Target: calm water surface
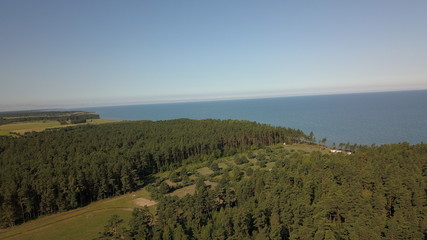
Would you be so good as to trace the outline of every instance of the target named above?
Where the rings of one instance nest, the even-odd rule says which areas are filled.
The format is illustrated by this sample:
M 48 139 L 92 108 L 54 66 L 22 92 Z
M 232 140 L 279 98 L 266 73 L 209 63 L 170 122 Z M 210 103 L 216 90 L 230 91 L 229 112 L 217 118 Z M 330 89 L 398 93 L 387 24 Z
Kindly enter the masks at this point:
M 249 120 L 272 125 L 288 127 L 300 129 L 308 133 L 312 130 L 317 138 L 327 137 L 327 144 L 346 142 L 364 144 L 381 144 L 407 141 L 411 143 L 427 142 L 427 90 L 417 91 L 370 93 L 332 95 L 273 98 L 267 99 L 235 100 L 207 102 L 161 104 L 103 107 L 87 108 L 86 110 L 94 111 L 100 114 L 101 118 L 119 120 L 164 120 L 180 118 L 201 119 L 211 118 L 216 119 L 230 119 Z

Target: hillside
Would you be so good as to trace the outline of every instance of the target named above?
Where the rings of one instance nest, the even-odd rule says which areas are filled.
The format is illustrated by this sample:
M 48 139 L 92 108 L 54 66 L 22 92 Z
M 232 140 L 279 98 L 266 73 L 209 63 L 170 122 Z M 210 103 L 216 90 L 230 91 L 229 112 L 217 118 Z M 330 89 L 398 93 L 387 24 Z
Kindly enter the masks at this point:
M 139 189 L 150 180 L 151 174 L 175 168 L 184 163 L 194 162 L 226 156 L 262 146 L 298 139 L 302 139 L 306 136 L 300 131 L 269 126 L 246 121 L 194 120 L 181 119 L 168 121 L 159 121 L 121 122 L 109 124 L 78 126 L 71 128 L 64 128 L 29 134 L 17 138 L 0 136 L 0 226 L 4 227 L 13 226 L 35 218 L 84 206 L 94 201 L 122 194 Z
M 205 174 L 195 179 L 194 195 L 164 194 L 169 191 L 165 184 L 159 182 L 150 186 L 151 195 L 159 201 L 156 214 L 152 215 L 148 210 L 134 210 L 132 218 L 123 224 L 118 216 L 112 216 L 106 224 L 104 231 L 98 239 L 109 239 L 119 237 L 126 239 L 425 239 L 427 235 L 426 181 L 427 159 L 427 144 L 411 145 L 403 143 L 382 146 L 360 147 L 355 154 L 336 154 L 317 151 L 297 151 L 292 147 L 277 146 L 235 157 L 233 163 L 220 161 L 208 163 L 211 173 L 204 169 Z M 184 189 L 187 173 L 182 170 L 171 174 L 177 183 L 178 189 Z
M 262 149 L 251 151 L 251 154 L 241 154 L 234 156 L 220 158 L 213 161 L 206 161 L 197 163 L 187 164 L 174 170 L 164 172 L 153 175 L 153 184 L 136 191 L 115 197 L 109 198 L 92 203 L 87 206 L 64 212 L 42 217 L 14 227 L 0 230 L 0 239 L 92 239 L 98 236 L 99 232 L 103 232 L 108 219 L 114 214 L 125 220 L 125 225 L 132 218 L 132 208 L 140 208 L 148 202 L 140 200 L 150 200 L 155 201 L 147 188 L 151 189 L 153 185 L 158 186 L 164 181 L 170 185 L 170 192 L 165 196 L 177 196 L 181 198 L 188 194 L 194 194 L 196 190 L 196 183 L 198 178 L 203 178 L 208 186 L 216 186 L 218 181 L 222 174 L 218 175 L 210 168 L 214 168 L 215 163 L 222 169 L 231 169 L 234 167 L 238 167 L 242 169 L 248 168 L 269 170 L 268 169 L 275 164 L 267 158 L 264 167 L 257 163 L 255 158 L 249 158 L 250 163 L 238 165 L 235 161 L 236 156 L 248 155 L 262 153 L 266 150 Z M 318 151 L 319 147 L 315 145 L 299 144 L 290 146 L 286 146 L 286 150 L 307 154 L 314 151 Z M 187 180 L 176 182 L 170 180 L 175 172 L 183 174 L 184 170 L 187 174 Z M 150 211 L 154 216 L 157 204 L 149 206 Z M 275 151 L 281 148 L 282 144 L 271 148 Z M 321 151 L 326 154 L 329 151 L 326 149 Z

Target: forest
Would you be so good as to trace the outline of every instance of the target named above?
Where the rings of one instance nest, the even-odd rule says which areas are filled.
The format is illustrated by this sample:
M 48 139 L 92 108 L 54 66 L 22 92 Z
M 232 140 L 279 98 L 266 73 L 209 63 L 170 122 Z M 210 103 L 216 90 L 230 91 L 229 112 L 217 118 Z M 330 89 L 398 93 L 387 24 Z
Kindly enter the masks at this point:
M 343 153 L 330 153 L 331 147 L 317 145 L 313 132 L 306 136 L 301 130 L 271 126 L 248 121 L 226 120 L 200 120 L 178 119 L 165 121 L 136 121 L 69 127 L 30 133 L 17 137 L 0 136 L 0 227 L 4 228 L 27 222 L 36 218 L 85 206 L 92 202 L 123 194 L 143 188 L 148 190 L 155 205 L 150 208 L 140 207 L 134 209 L 130 219 L 125 221 L 116 214 L 105 220 L 105 228 L 96 239 L 159 239 L 163 240 L 186 239 L 290 239 L 294 240 L 317 239 L 427 239 L 427 144 L 422 143 L 414 145 L 404 143 L 366 146 L 354 144 L 338 144 Z M 194 193 L 175 195 L 176 190 L 194 187 Z M 205 174 L 200 174 L 200 169 L 204 169 Z
M 55 120 L 61 123 L 61 124 L 70 123 L 74 124 L 79 123 L 84 123 L 88 119 L 99 119 L 99 115 L 95 113 L 90 112 L 78 111 L 40 111 L 37 110 L 33 111 L 25 111 L 3 112 L 0 113 L 0 125 L 20 122 L 37 121 L 44 120 L 42 121 L 51 120 Z
M 200 120 L 179 119 L 166 121 L 149 121 L 123 122 L 99 125 L 78 126 L 28 133 L 20 137 L 0 137 L 0 227 L 10 227 L 39 217 L 80 207 L 92 202 L 138 189 L 149 183 L 151 174 L 175 168 L 184 164 L 228 156 L 269 145 L 285 142 L 289 143 L 303 141 L 308 137 L 301 131 L 287 128 L 275 127 L 248 121 L 222 120 Z
M 215 161 L 208 164 L 214 173 L 206 179 L 217 182 L 216 186 L 207 185 L 203 178 L 196 179 L 196 192 L 180 197 L 167 195 L 168 189 L 166 183 L 154 183 L 149 186 L 153 197 L 159 201 L 154 215 L 148 208 L 137 208 L 133 210 L 131 219 L 125 223 L 117 214 L 105 221 L 105 229 L 97 239 L 155 239 L 170 240 L 177 239 L 288 239 L 297 240 L 314 239 L 318 240 L 329 239 L 426 239 L 427 235 L 426 181 L 427 169 L 427 144 L 410 145 L 405 143 L 376 146 L 359 146 L 354 154 L 331 154 L 318 151 L 309 152 L 289 150 L 283 144 L 241 154 L 234 159 L 237 166 L 230 168 L 219 168 Z M 169 180 L 181 183 L 187 174 L 185 170 L 171 173 Z M 271 168 L 264 168 L 267 162 L 272 163 Z

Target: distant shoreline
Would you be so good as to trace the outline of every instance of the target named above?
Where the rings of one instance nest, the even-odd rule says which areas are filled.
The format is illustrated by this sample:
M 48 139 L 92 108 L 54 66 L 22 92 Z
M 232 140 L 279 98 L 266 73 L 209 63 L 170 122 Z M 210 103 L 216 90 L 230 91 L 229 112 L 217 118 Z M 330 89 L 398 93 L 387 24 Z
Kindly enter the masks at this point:
M 411 89 L 409 90 L 400 90 L 370 91 L 345 92 L 341 93 L 326 93 L 293 94 L 283 95 L 261 96 L 253 96 L 231 97 L 217 98 L 213 97 L 209 98 L 180 99 L 167 99 L 149 102 L 145 101 L 124 102 L 120 103 L 114 103 L 84 104 L 69 104 L 58 105 L 50 107 L 43 105 L 31 107 L 27 107 L 24 105 L 19 106 L 14 109 L 10 109 L 6 110 L 1 108 L 8 107 L 13 108 L 13 106 L 0 106 L 0 113 L 28 111 L 67 111 L 79 109 L 110 107 L 135 106 L 144 105 L 178 104 L 183 103 L 192 103 L 217 102 L 228 101 L 251 100 L 266 99 L 289 98 L 324 96 L 348 95 L 361 94 L 391 93 L 400 92 L 404 92 L 427 91 L 427 89 Z
M 302 130 L 308 133 L 312 131 L 320 138 L 327 137 L 329 143 L 343 143 L 382 144 L 406 141 L 412 143 L 426 142 L 427 129 L 426 125 L 427 113 L 425 109 L 427 102 L 427 90 L 419 90 L 417 91 L 405 91 L 370 93 L 361 93 L 290 97 L 231 100 L 195 102 L 134 105 L 84 108 L 78 108 L 78 110 L 95 111 L 101 118 L 116 120 L 167 120 L 180 118 L 199 119 L 227 119 L 246 120 L 269 124 L 273 126 L 289 127 Z

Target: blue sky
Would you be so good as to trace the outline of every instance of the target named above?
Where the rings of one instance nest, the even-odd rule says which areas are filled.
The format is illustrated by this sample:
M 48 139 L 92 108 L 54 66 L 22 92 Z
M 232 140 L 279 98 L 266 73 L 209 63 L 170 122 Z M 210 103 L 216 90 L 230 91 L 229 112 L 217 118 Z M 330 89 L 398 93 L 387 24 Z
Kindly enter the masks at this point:
M 378 91 L 427 89 L 427 1 L 382 1 L 253 1 L 249 0 L 217 1 L 107 1 L 49 1 L 1 0 L 0 8 L 0 110 L 105 105 L 138 104 L 164 102 L 322 94 Z

